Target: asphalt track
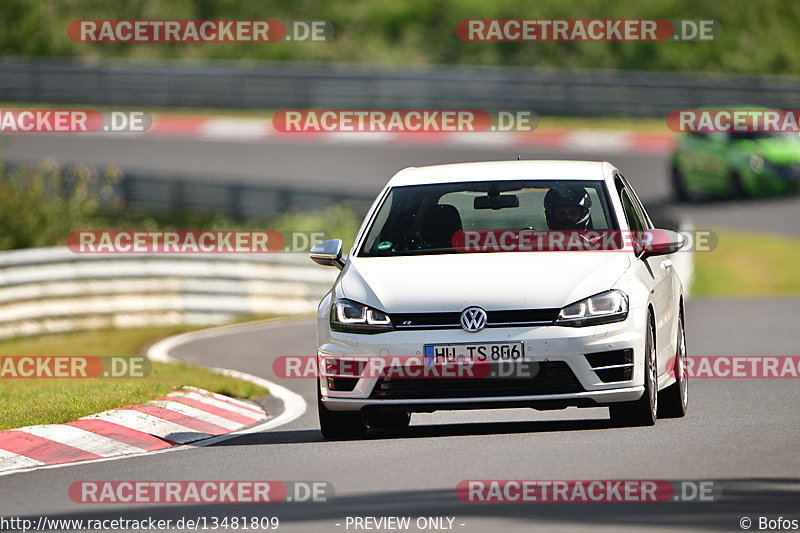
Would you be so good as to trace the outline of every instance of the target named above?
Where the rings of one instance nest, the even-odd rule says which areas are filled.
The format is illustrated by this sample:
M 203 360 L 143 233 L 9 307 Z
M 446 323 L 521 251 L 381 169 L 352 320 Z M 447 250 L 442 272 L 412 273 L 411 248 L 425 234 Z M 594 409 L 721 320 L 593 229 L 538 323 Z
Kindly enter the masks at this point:
M 217 445 L 164 454 L 21 473 L 0 478 L 0 516 L 168 518 L 207 516 L 279 516 L 282 531 L 345 531 L 345 516 L 455 516 L 455 531 L 642 531 L 740 531 L 739 518 L 749 516 L 757 530 L 758 516 L 800 519 L 800 455 L 796 452 L 800 425 L 798 380 L 704 379 L 690 382 L 690 415 L 680 420 L 661 420 L 654 428 L 610 428 L 606 409 L 572 409 L 546 413 L 524 410 L 454 412 L 414 415 L 410 432 L 402 436 L 376 432 L 364 441 L 323 442 L 316 421 L 313 380 L 280 380 L 271 373 L 271 360 L 280 355 L 311 355 L 315 348 L 314 324 L 309 320 L 210 338 L 180 346 L 172 354 L 185 361 L 240 370 L 273 380 L 303 395 L 311 406 L 304 416 L 282 427 L 225 441 Z M 516 152 L 396 146 L 316 146 L 308 144 L 241 145 L 144 139 L 78 141 L 65 138 L 27 137 L 6 151 L 12 163 L 32 154 L 71 157 L 70 162 L 102 163 L 104 158 L 116 158 L 117 162 L 209 171 L 211 166 L 236 168 L 236 177 L 263 180 L 276 176 L 318 186 L 345 185 L 375 190 L 396 170 L 404 166 L 457 161 L 516 157 Z M 108 505 L 81 506 L 70 501 L 66 489 L 76 480 L 323 480 L 333 483 L 337 495 L 326 503 L 289 503 L 265 505 L 172 506 Z M 714 480 L 722 486 L 722 496 L 715 502 L 629 504 L 615 503 L 464 503 L 455 497 L 455 484 L 464 479 L 631 479 Z M 687 343 L 691 355 L 789 355 L 798 353 L 797 298 L 776 299 L 690 300 L 687 305 Z M 688 208 L 697 224 L 798 233 L 797 197 L 737 204 L 703 204 Z M 609 159 L 627 175 L 644 199 L 663 200 L 667 194 L 665 157 L 624 154 L 521 152 L 522 157 Z

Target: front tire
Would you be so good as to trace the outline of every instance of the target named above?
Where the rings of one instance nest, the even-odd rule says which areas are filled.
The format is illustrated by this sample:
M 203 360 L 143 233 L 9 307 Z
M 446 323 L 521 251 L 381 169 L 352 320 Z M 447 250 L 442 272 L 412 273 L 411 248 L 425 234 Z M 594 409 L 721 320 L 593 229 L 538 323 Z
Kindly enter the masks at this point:
M 652 426 L 656 423 L 658 408 L 657 377 L 657 369 L 653 327 L 651 321 L 648 320 L 647 336 L 645 346 L 645 391 L 637 401 L 616 403 L 609 406 L 610 417 L 613 425 L 620 427 Z
M 337 440 L 342 440 L 363 438 L 368 428 L 360 411 L 351 412 L 349 411 L 334 411 L 328 410 L 322 402 L 320 393 L 318 389 L 317 395 L 318 399 L 318 411 L 320 426 L 323 435 L 326 439 Z
M 673 164 L 671 168 L 671 177 L 673 197 L 676 202 L 689 202 L 690 197 L 686 188 L 683 176 L 677 165 Z
M 729 181 L 730 199 L 743 199 L 747 197 L 747 194 L 744 187 L 741 175 L 736 172 L 731 174 Z
M 673 371 L 676 376 L 676 382 L 665 389 L 660 393 L 658 418 L 680 418 L 685 416 L 688 409 L 688 394 L 687 357 L 685 342 L 685 336 L 683 312 L 681 311 L 679 316 L 678 343 Z

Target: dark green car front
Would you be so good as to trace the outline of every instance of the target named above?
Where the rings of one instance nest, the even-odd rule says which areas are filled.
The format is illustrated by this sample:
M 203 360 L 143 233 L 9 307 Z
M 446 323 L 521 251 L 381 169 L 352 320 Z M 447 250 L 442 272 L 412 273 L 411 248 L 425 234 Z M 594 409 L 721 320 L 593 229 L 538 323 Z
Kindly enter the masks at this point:
M 684 201 L 694 198 L 724 197 L 737 198 L 776 195 L 796 192 L 800 187 L 800 136 L 796 133 L 754 132 L 690 132 L 682 135 L 672 155 L 671 177 L 673 194 L 677 200 Z

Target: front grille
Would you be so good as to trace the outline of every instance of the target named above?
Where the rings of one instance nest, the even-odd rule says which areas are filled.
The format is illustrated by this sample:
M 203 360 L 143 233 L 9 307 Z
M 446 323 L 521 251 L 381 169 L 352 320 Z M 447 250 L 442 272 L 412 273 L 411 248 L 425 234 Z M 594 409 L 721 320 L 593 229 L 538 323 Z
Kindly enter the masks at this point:
M 494 397 L 539 395 L 573 393 L 585 391 L 568 365 L 564 361 L 539 362 L 537 375 L 530 377 L 508 377 L 504 378 L 486 377 L 464 378 L 379 378 L 370 397 L 376 399 L 432 399 Z
M 553 325 L 561 309 L 532 309 L 530 310 L 509 310 L 487 311 L 487 321 L 486 328 L 501 327 L 520 327 L 538 325 Z M 441 313 L 396 313 L 389 315 L 396 329 L 460 329 L 461 312 L 443 312 Z
M 787 181 L 794 182 L 800 182 L 800 165 L 779 165 L 776 169 L 780 177 Z

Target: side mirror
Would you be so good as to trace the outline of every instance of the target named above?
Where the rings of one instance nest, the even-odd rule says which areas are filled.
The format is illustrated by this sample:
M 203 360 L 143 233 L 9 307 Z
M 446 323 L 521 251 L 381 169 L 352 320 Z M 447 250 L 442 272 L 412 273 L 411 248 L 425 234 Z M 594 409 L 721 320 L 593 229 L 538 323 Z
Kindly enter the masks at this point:
M 653 256 L 668 255 L 679 251 L 686 243 L 686 239 L 679 233 L 670 230 L 658 229 L 653 230 L 648 230 L 641 245 L 642 253 L 641 259 Z
M 309 253 L 310 259 L 317 264 L 325 266 L 335 266 L 342 271 L 345 262 L 342 259 L 342 246 L 343 244 L 341 239 L 332 239 L 318 243 L 312 247 Z

